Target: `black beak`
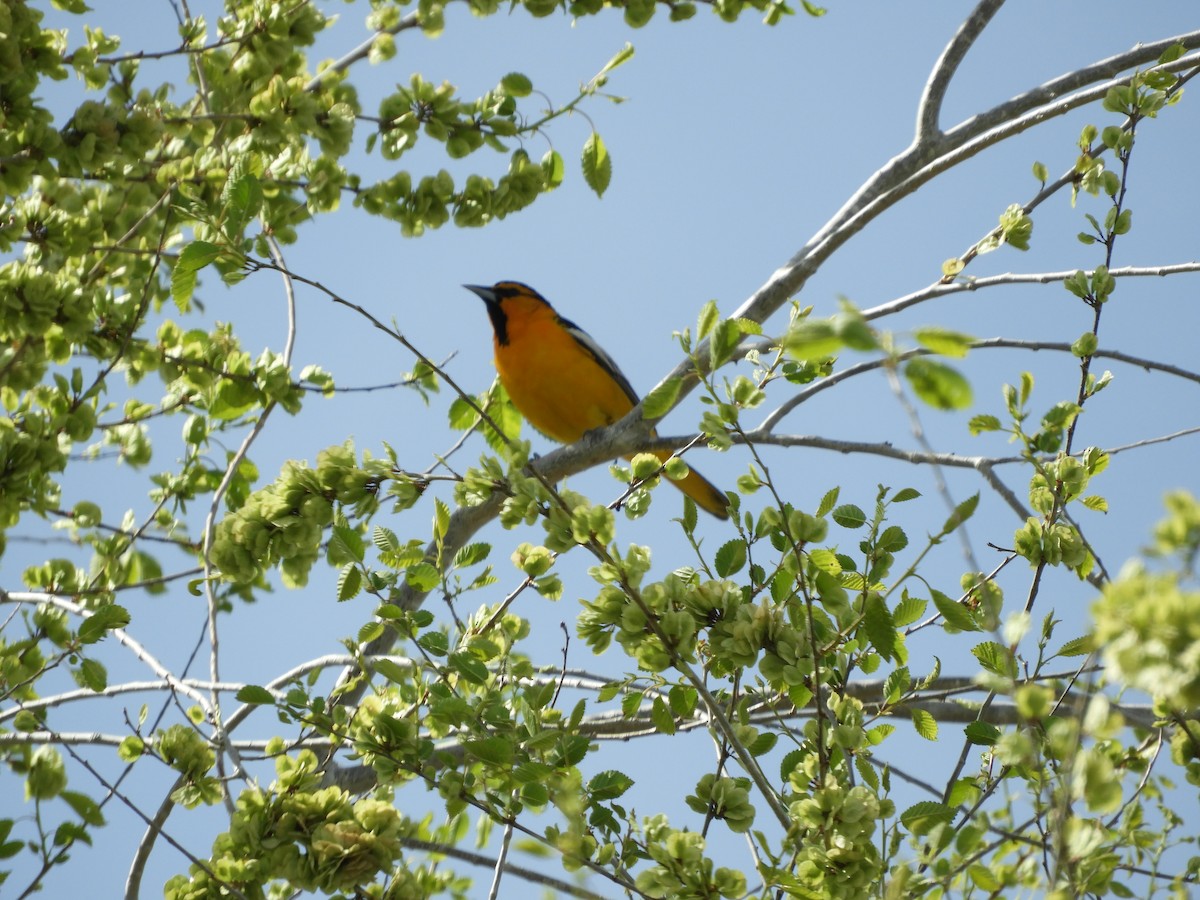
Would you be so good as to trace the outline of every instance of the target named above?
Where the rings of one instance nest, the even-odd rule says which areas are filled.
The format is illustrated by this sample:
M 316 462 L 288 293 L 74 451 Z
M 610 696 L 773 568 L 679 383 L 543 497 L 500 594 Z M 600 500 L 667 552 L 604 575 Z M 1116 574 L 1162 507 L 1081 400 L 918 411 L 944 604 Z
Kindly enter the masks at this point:
M 497 302 L 496 294 L 493 288 L 485 286 L 468 284 L 462 286 L 475 294 L 482 300 L 489 305 Z

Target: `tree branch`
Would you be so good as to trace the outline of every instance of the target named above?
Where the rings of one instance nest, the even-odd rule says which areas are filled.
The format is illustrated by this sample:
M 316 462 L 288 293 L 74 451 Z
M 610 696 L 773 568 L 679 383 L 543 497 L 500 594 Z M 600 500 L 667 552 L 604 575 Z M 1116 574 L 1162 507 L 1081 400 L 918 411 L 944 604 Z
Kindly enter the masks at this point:
M 410 12 L 392 26 L 375 32 L 356 47 L 317 73 L 305 86 L 305 91 L 316 92 L 330 75 L 340 73 L 347 70 L 354 64 L 368 57 L 379 37 L 383 35 L 395 35 L 405 30 L 419 27 L 420 21 L 418 12 Z
M 1075 274 L 1075 270 L 1039 273 L 1008 273 L 945 283 L 940 281 L 920 290 L 880 305 L 861 311 L 864 318 L 871 320 L 894 314 L 925 301 L 963 292 L 971 292 L 1001 285 L 1020 284 L 1046 284 L 1064 281 Z M 1193 261 L 1185 263 L 1140 267 L 1128 266 L 1110 270 L 1109 274 L 1115 278 L 1154 277 L 1200 272 L 1200 262 Z M 1095 270 L 1083 270 L 1090 279 Z
M 960 64 L 971 47 L 1003 4 L 1005 0 L 982 0 L 963 23 L 934 66 L 918 105 L 917 123 L 914 145 L 926 144 L 939 136 L 939 122 L 941 109 L 947 89 Z
M 208 716 L 211 712 L 207 699 L 203 694 L 178 678 L 141 644 L 122 628 L 115 628 L 108 632 L 120 643 L 132 652 L 134 656 L 168 684 L 172 690 L 179 692 L 200 705 Z M 8 592 L 0 590 L 0 604 L 6 603 L 29 604 L 35 605 L 49 604 L 81 618 L 90 618 L 94 613 L 63 597 L 54 594 L 38 592 Z
M 894 357 L 869 360 L 849 366 L 805 388 L 783 402 L 762 420 L 755 433 L 772 431 L 784 417 L 813 396 L 847 379 L 919 356 L 934 355 L 932 351 L 922 348 L 914 348 L 898 353 Z M 1158 371 L 1188 380 L 1200 383 L 1200 373 L 1134 355 L 1112 350 L 1098 349 L 1091 355 L 1098 358 L 1111 359 L 1150 371 Z M 971 349 L 1021 349 L 1035 352 L 1044 350 L 1057 352 L 1072 353 L 1071 345 L 1064 342 L 1044 342 L 997 337 L 975 341 L 970 344 Z

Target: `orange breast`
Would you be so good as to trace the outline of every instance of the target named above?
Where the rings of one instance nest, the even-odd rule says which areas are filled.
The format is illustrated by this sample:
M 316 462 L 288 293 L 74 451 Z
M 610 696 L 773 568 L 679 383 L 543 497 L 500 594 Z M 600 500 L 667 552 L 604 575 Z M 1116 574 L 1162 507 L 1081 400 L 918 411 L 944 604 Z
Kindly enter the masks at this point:
M 552 314 L 510 319 L 507 345 L 496 345 L 495 362 L 501 381 L 517 409 L 532 426 L 552 439 L 565 443 L 575 442 L 586 432 L 615 422 L 627 413 L 634 405 L 618 383 L 555 322 Z

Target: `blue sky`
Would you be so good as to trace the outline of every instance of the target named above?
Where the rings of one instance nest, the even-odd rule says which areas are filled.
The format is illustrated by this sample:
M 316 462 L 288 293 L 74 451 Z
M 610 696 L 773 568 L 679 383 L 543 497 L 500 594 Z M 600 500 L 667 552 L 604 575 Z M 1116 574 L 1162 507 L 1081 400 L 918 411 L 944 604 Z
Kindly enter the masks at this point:
M 474 96 L 516 69 L 561 105 L 629 40 L 637 55 L 612 75 L 607 89 L 627 102 L 592 101 L 583 107 L 613 154 L 613 184 L 600 200 L 584 186 L 576 160 L 591 127 L 581 115 L 557 122 L 548 136 L 567 162 L 567 181 L 524 212 L 476 231 L 447 227 L 414 240 L 350 207 L 305 228 L 285 254 L 290 266 L 390 321 L 468 390 L 483 391 L 492 380 L 489 324 L 480 303 L 459 285 L 513 278 L 530 283 L 607 348 L 639 391 L 653 387 L 680 359 L 671 332 L 692 326 L 704 301 L 731 312 L 797 250 L 869 175 L 911 141 L 920 91 L 937 56 L 973 4 L 947 1 L 935 4 L 831 4 L 822 20 L 796 15 L 769 29 L 750 14 L 731 26 L 704 12 L 680 26 L 660 18 L 632 32 L 612 13 L 575 22 L 562 15 L 533 21 L 520 10 L 479 21 L 453 6 L 438 40 L 406 32 L 393 61 L 354 72 L 365 110 L 415 71 Z M 987 233 L 1007 206 L 1034 196 L 1033 161 L 1040 160 L 1054 177 L 1073 164 L 1081 125 L 1116 121 L 1093 106 L 1035 129 L 955 169 L 870 224 L 810 280 L 798 299 L 821 314 L 835 313 L 840 297 L 866 309 L 929 285 L 943 264 Z M 1010 0 L 966 59 L 947 97 L 942 125 L 948 126 L 1072 68 L 1196 26 L 1191 3 L 1125 4 Z M 311 398 L 295 419 L 277 414 L 251 455 L 268 480 L 287 458 L 314 460 L 318 451 L 351 436 L 359 448 L 397 447 L 407 468 L 423 469 L 455 439 L 446 426 L 447 391 L 426 402 L 402 390 Z M 1188 174 L 1199 134 L 1191 96 L 1140 127 L 1129 183 L 1135 228 L 1118 246 L 1114 265 L 1155 265 L 1196 259 L 1197 184 Z M 303 660 L 333 651 L 371 615 L 368 598 L 335 604 L 332 571 L 319 567 L 304 591 L 280 590 L 224 620 L 224 678 L 261 683 Z M 1108 496 L 1111 512 L 1083 522 L 1111 573 L 1146 542 L 1167 488 L 1198 488 L 1193 437 L 1119 456 L 1095 490 Z M 1091 324 L 1085 309 L 1059 286 L 997 288 L 931 302 L 877 324 L 899 332 L 937 323 L 976 335 L 1071 342 Z M 926 468 L 802 448 L 765 454 L 791 501 L 809 510 L 836 484 L 844 501 L 870 507 L 877 483 L 920 488 L 926 497 L 903 523 L 916 543 L 946 517 Z M 1195 364 L 1196 276 L 1124 282 L 1104 314 L 1099 345 L 1186 366 Z M 343 387 L 390 383 L 414 363 L 397 344 L 312 291 L 300 290 L 295 364 L 320 363 Z M 1117 378 L 1084 417 L 1081 445 L 1115 446 L 1197 425 L 1196 385 L 1113 364 Z M 826 393 L 785 420 L 789 432 L 914 446 L 907 419 L 881 375 Z M 606 748 L 594 765 L 627 769 L 639 782 L 639 812 L 661 805 L 681 824 L 690 820 L 679 798 L 711 763 L 711 746 L 701 738 Z M 1038 210 L 1029 253 L 1003 248 L 972 265 L 972 275 L 1095 267 L 1100 252 L 1075 240 L 1086 212 L 1103 217 L 1104 203 L 1084 197 L 1073 210 L 1065 192 Z M 976 412 L 1002 412 L 1001 387 L 1027 368 L 1037 373 L 1036 409 L 1073 395 L 1078 370 L 1070 356 L 987 350 L 962 363 L 975 385 Z M 210 276 L 201 286 L 207 322 L 232 321 L 251 353 L 283 345 L 283 300 L 278 281 L 264 272 L 229 291 Z M 50 894 L 116 896 L 141 827 L 114 805 L 93 849 L 77 848 L 74 865 L 48 880 Z M 169 665 L 179 668 L 204 627 L 202 603 L 177 585 L 166 596 L 131 598 L 132 631 Z M 562 658 L 562 630 L 593 590 L 583 558 L 562 563 L 566 594 L 557 604 L 526 596 L 520 603 L 536 629 L 527 651 L 548 664 Z M 171 47 L 177 41 L 170 4 L 164 2 L 91 12 L 85 20 L 123 36 L 125 49 Z M 624 525 L 619 540 L 653 545 L 659 574 L 693 561 L 670 521 L 680 510 L 677 494 L 661 490 L 647 519 Z M 137 474 L 97 467 L 85 479 L 69 482 L 66 501 L 97 498 L 110 520 L 150 509 Z M 1018 520 L 973 477 L 953 471 L 946 476 L 956 500 L 986 490 L 970 534 L 986 569 L 985 541 L 1009 546 Z M 962 416 L 923 410 L 922 420 L 934 449 L 970 453 L 1010 453 L 1000 437 L 970 438 Z M 1079 634 L 1092 591 L 1057 573 L 1036 610 L 1064 618 L 1062 639 Z M 977 671 L 965 648 L 927 631 L 912 647 L 914 675 L 942 657 L 947 674 Z M 427 167 L 501 174 L 506 160 L 485 150 L 451 167 L 428 141 L 403 161 L 419 174 Z M 495 602 L 520 582 L 506 561 L 513 545 L 541 534 L 493 529 L 481 536 L 494 544 L 500 581 L 480 602 Z M 205 856 L 220 815 L 175 813 L 169 827 L 193 852 Z M 342 19 L 315 56 L 339 56 L 362 39 L 365 6 L 339 6 Z M 934 783 L 962 746 L 951 727 L 936 748 L 907 735 L 897 743 L 902 755 L 927 754 Z M 689 458 L 714 482 L 731 487 L 749 459 L 739 449 Z M 21 568 L 47 553 L 41 545 L 13 543 L 0 566 L 0 585 L 14 589 Z M 432 508 L 427 501 L 402 516 L 377 519 L 404 537 L 426 537 Z M 144 764 L 130 789 L 146 808 L 156 808 L 169 779 Z M 147 897 L 186 863 L 160 843 L 146 876 Z M 949 541 L 934 555 L 932 572 L 952 587 L 965 566 L 957 543 Z M 624 659 L 594 660 L 575 639 L 569 664 L 613 674 L 626 670 Z M 686 433 L 702 409 L 694 395 L 662 425 L 663 432 Z M 120 715 L 92 710 L 69 727 L 120 732 Z M 617 496 L 602 466 L 570 483 L 599 496 Z M 83 89 L 69 82 L 48 93 L 64 123 Z M 1024 597 L 1030 573 L 1017 562 L 1002 579 L 1012 604 Z M 145 671 L 111 647 L 111 679 L 145 677 Z M 178 447 L 174 421 L 163 436 L 153 470 L 168 467 Z M 715 522 L 703 523 L 705 546 L 712 550 L 733 535 Z M 487 449 L 475 438 L 454 460 L 462 468 Z M 264 712 L 247 726 L 257 735 L 272 734 L 275 719 Z M 740 842 L 727 841 L 728 864 L 746 865 Z M 384 175 L 394 167 L 375 156 L 367 170 Z M 548 146 L 540 136 L 528 142 L 534 159 Z M 120 771 L 115 758 L 97 755 L 105 772 Z M 1009 484 L 1023 494 L 1024 474 Z

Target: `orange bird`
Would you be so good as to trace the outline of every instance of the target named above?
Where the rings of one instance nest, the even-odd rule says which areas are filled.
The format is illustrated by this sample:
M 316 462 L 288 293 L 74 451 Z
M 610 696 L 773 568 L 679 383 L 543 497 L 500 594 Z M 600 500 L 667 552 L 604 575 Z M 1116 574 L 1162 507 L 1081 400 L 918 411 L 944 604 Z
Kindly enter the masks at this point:
M 574 443 L 587 432 L 619 421 L 638 403 L 637 393 L 609 355 L 584 330 L 558 315 L 548 301 L 527 285 L 513 281 L 502 281 L 492 286 L 463 285 L 485 302 L 494 332 L 494 361 L 501 382 L 518 411 L 536 429 L 551 439 L 564 443 Z M 728 518 L 728 501 L 725 495 L 693 469 L 683 479 L 671 482 L 705 510 L 721 519 Z M 672 454 L 662 449 L 653 453 L 664 463 Z

